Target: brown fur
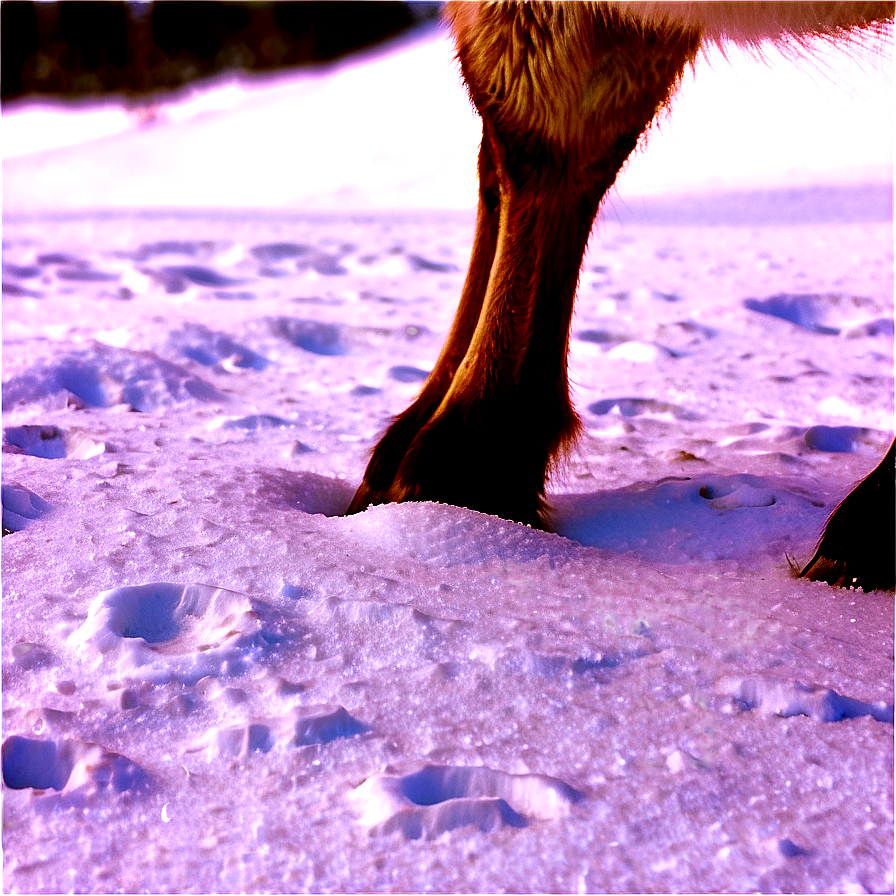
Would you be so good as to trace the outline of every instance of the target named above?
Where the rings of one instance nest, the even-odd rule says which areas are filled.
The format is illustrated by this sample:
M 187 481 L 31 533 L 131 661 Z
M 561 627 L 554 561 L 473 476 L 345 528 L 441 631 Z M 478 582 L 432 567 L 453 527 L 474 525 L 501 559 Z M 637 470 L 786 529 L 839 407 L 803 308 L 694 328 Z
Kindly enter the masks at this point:
M 459 3 L 448 3 L 446 14 L 455 36 L 462 74 L 484 125 L 479 161 L 480 193 L 472 258 L 454 324 L 435 368 L 414 403 L 394 421 L 377 446 L 349 512 L 389 501 L 432 500 L 464 506 L 541 527 L 547 526 L 543 496 L 547 472 L 556 456 L 575 439 L 580 424 L 570 402 L 567 374 L 568 337 L 580 265 L 599 205 L 657 112 L 667 104 L 681 76 L 705 42 L 733 38 L 749 45 L 766 37 L 802 41 L 813 34 L 835 37 L 853 26 L 868 26 L 892 17 L 892 4 L 620 3 Z

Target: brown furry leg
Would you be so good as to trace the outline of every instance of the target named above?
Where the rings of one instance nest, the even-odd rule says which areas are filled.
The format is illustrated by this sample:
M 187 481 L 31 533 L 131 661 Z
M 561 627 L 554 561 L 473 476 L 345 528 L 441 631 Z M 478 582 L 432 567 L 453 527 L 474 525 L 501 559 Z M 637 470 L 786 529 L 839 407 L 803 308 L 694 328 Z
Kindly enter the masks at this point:
M 521 166 L 529 170 L 512 185 L 502 183 L 501 217 L 497 252 L 479 323 L 468 351 L 440 407 L 412 443 L 399 468 L 388 497 L 393 500 L 430 500 L 457 504 L 543 528 L 547 526 L 543 505 L 545 475 L 552 458 L 576 433 L 578 422 L 569 400 L 566 372 L 567 339 L 579 267 L 600 197 L 582 198 L 580 185 L 554 160 L 525 158 Z M 524 151 L 512 164 L 498 163 L 505 175 L 527 155 Z
M 861 588 L 865 591 L 880 590 L 895 590 L 896 582 L 896 481 L 894 466 L 894 442 L 881 462 L 838 506 L 828 521 L 814 557 L 800 573 L 800 577 L 827 582 L 835 586 Z
M 592 4 L 505 4 L 454 7 L 453 21 L 464 78 L 483 121 L 480 212 L 473 260 L 455 326 L 438 366 L 417 402 L 394 423 L 376 450 L 350 512 L 384 501 L 429 500 L 455 504 L 535 525 L 546 526 L 543 499 L 546 474 L 557 453 L 574 438 L 579 424 L 570 402 L 566 367 L 569 329 L 580 264 L 597 208 L 645 128 L 665 101 L 699 44 L 699 33 L 685 29 L 652 30 Z M 497 211 L 489 202 L 489 164 L 493 165 L 500 202 Z
M 483 140 L 479 160 L 480 195 L 478 205 L 476 230 L 470 264 L 452 329 L 435 367 L 417 398 L 407 409 L 396 417 L 375 447 L 361 483 L 348 509 L 349 514 L 359 512 L 372 505 L 394 501 L 389 495 L 398 469 L 411 443 L 442 401 L 467 350 L 478 321 L 495 253 L 498 232 L 499 210 L 498 187 L 495 168 L 487 142 Z

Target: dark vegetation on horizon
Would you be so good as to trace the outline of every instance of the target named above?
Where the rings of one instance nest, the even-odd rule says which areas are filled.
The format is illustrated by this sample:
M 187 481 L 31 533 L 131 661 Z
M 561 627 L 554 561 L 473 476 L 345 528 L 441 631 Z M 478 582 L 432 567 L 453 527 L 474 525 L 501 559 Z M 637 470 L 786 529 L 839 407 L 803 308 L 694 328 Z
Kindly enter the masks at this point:
M 28 96 L 79 98 L 114 93 L 131 99 L 179 88 L 193 80 L 226 71 L 260 72 L 329 61 L 399 34 L 419 23 L 435 19 L 440 11 L 437 3 L 401 2 L 220 2 L 216 0 L 188 0 L 184 2 L 105 2 L 78 0 L 35 2 L 5 0 L 0 7 L 0 99 L 5 101 Z

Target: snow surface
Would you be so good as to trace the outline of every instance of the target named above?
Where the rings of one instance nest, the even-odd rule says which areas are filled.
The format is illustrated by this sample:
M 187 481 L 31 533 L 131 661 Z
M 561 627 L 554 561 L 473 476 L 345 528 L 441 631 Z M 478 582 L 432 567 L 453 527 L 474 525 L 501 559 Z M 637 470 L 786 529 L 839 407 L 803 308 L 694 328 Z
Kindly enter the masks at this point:
M 876 174 L 793 189 L 786 169 L 767 179 L 768 190 L 618 202 L 607 208 L 584 265 L 570 367 L 586 435 L 550 483 L 557 535 L 441 504 L 388 505 L 342 519 L 377 434 L 415 395 L 448 330 L 470 250 L 473 217 L 465 211 L 77 211 L 81 159 L 113 178 L 136 163 L 129 143 L 152 128 L 94 140 L 55 158 L 59 192 L 41 192 L 49 151 L 22 155 L 5 166 L 5 194 L 46 196 L 54 202 L 7 206 L 3 237 L 3 528 L 3 671 L 4 889 L 10 892 L 443 891 L 718 891 L 893 892 L 893 598 L 794 580 L 789 563 L 807 560 L 829 509 L 885 450 L 893 424 L 893 189 Z M 444 43 L 436 37 L 360 67 L 369 83 L 413 53 L 421 82 L 443 76 Z M 157 127 L 173 156 L 201 137 L 203 117 Z M 347 195 L 323 183 L 320 206 L 376 192 L 380 182 L 365 168 Z M 251 105 L 234 109 L 230 130 L 251 129 Z M 315 83 L 321 95 L 354 70 L 347 67 Z M 396 206 L 423 202 L 411 176 Z M 405 159 L 402 130 L 382 158 Z M 165 195 L 191 187 L 171 174 Z M 269 177 L 289 192 L 292 172 Z

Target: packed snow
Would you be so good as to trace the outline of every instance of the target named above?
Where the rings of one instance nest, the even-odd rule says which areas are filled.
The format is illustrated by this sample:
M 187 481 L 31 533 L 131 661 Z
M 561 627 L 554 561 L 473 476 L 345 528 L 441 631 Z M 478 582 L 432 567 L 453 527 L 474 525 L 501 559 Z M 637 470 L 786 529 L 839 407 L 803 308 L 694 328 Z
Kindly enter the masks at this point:
M 839 145 L 869 159 L 863 175 L 848 156 L 747 174 L 747 180 L 640 199 L 636 164 L 658 173 L 677 120 L 662 124 L 604 212 L 583 267 L 569 363 L 585 435 L 550 480 L 553 535 L 451 505 L 387 505 L 342 518 L 380 431 L 416 395 L 449 329 L 472 243 L 476 130 L 423 136 L 440 114 L 425 97 L 465 102 L 441 34 L 321 74 L 244 89 L 227 109 L 162 111 L 156 122 L 60 149 L 22 152 L 4 163 L 3 300 L 3 882 L 6 892 L 660 891 L 893 892 L 893 597 L 795 580 L 834 504 L 884 453 L 893 428 L 893 183 L 858 136 L 840 128 Z M 214 155 L 213 140 L 244 132 L 271 150 L 245 159 L 256 202 Z M 872 71 L 884 98 L 861 134 L 889 128 L 892 98 L 884 65 L 867 65 L 840 86 L 818 79 L 836 104 Z M 263 127 L 294 116 L 317 147 L 320 181 Z M 718 61 L 685 88 L 681 118 L 694 114 L 686 91 L 730 77 Z M 734 167 L 762 123 L 743 120 L 729 152 Z M 210 172 L 194 182 L 176 160 L 206 157 Z M 423 98 L 398 110 L 390 79 Z M 402 125 L 411 110 L 424 117 L 410 146 Z M 204 203 L 213 179 L 226 202 Z M 365 139 L 380 117 L 396 124 Z M 351 141 L 343 124 L 365 114 Z

